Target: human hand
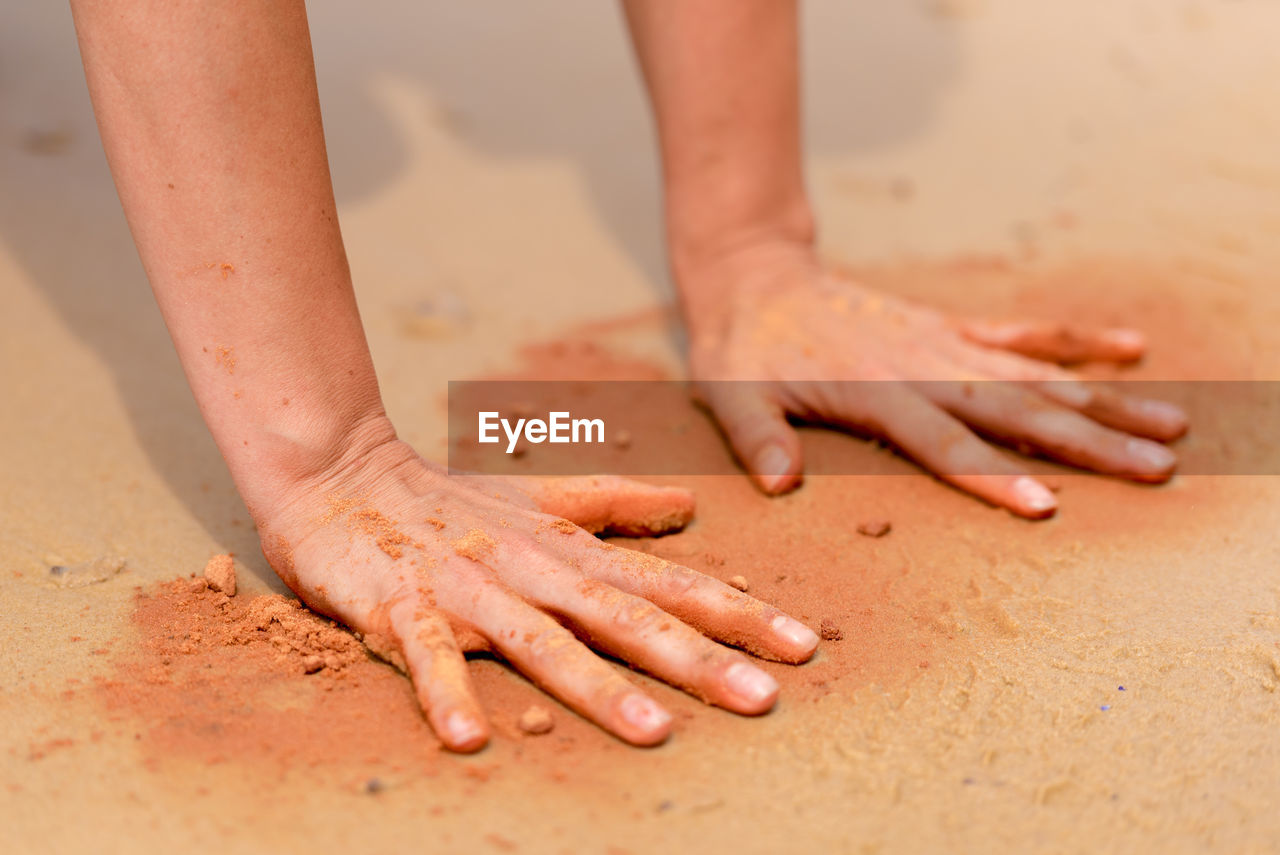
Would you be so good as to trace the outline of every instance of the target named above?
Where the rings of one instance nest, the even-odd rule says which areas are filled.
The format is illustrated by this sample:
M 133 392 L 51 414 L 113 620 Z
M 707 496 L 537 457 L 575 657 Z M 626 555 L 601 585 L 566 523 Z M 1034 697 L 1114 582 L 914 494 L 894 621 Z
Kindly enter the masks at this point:
M 1056 511 L 1056 497 L 1017 462 L 980 439 L 977 432 L 1082 468 L 1145 482 L 1167 481 L 1176 466 L 1175 454 L 1163 444 L 1185 433 L 1187 416 L 1173 404 L 1128 396 L 1083 380 L 1057 364 L 1093 360 L 1123 362 L 1139 359 L 1146 348 L 1143 334 L 1131 329 L 1081 331 L 1057 323 L 965 321 L 874 291 L 818 263 L 806 247 L 781 247 L 727 260 L 706 274 L 707 282 L 682 282 L 689 302 L 691 369 L 701 396 L 719 422 L 737 456 L 764 492 L 777 495 L 799 484 L 803 469 L 800 442 L 787 416 L 871 433 L 889 440 L 931 472 L 963 490 L 1027 518 L 1044 518 Z
M 476 751 L 488 741 L 490 729 L 473 688 L 463 653 L 492 649 L 551 695 L 624 740 L 642 746 L 662 742 L 672 726 L 669 713 L 589 648 L 606 652 L 717 706 L 747 715 L 768 712 L 778 695 L 777 682 L 727 643 L 769 659 L 796 664 L 811 657 L 819 640 L 811 630 L 771 607 L 693 570 L 598 540 L 585 530 L 650 535 L 684 526 L 693 514 L 693 494 L 612 477 L 546 479 L 448 474 L 393 437 L 388 425 L 381 442 L 349 453 L 324 476 L 309 480 L 276 509 L 258 509 L 265 555 L 281 577 L 307 604 L 361 632 L 369 647 L 410 674 L 426 717 L 445 746 L 455 751 Z

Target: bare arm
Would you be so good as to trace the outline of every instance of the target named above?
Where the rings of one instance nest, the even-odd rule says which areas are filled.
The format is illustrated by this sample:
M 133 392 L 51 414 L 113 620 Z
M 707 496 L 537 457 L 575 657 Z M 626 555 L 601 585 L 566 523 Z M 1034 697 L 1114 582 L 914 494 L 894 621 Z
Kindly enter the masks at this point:
M 797 14 L 796 0 L 625 0 L 624 7 L 655 114 L 663 167 L 668 246 L 672 265 L 693 324 L 705 313 L 692 309 L 707 299 L 719 299 L 714 285 L 728 286 L 725 277 L 706 275 L 742 250 L 758 246 L 811 247 L 814 240 L 814 220 L 805 191 L 801 157 Z
M 324 470 L 351 443 L 392 439 L 356 306 L 332 194 L 304 6 L 289 0 L 240 0 L 212 3 L 74 1 L 72 5 L 86 73 L 107 155 L 140 256 L 202 412 L 250 510 L 257 516 L 284 501 L 298 484 Z
M 198 402 L 263 537 L 264 551 L 277 573 L 312 607 L 342 620 L 412 676 L 424 712 L 438 736 L 451 749 L 469 751 L 483 746 L 490 732 L 462 654 L 491 649 L 568 705 L 630 743 L 653 744 L 667 737 L 673 719 L 660 705 L 601 659 L 553 616 L 574 624 L 593 643 L 728 710 L 755 715 L 773 706 L 779 686 L 742 653 L 712 641 L 719 638 L 771 658 L 798 663 L 812 655 L 819 639 L 795 620 L 700 573 L 613 547 L 555 518 L 637 534 L 685 524 L 693 513 L 690 493 L 607 477 L 554 480 L 453 478 L 400 441 L 384 413 L 339 233 L 326 159 L 304 6 L 301 0 L 213 0 L 170 4 L 153 0 L 72 0 L 85 68 L 108 158 L 143 262 Z

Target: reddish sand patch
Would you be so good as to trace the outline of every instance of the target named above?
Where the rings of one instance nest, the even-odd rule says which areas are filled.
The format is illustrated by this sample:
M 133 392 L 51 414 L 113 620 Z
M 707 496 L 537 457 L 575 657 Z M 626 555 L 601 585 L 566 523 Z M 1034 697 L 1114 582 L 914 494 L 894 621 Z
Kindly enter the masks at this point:
M 1023 580 L 1031 589 L 1058 573 L 1077 574 L 1086 585 L 1092 565 L 1061 557 L 1046 563 L 1040 555 L 1070 556 L 1126 538 L 1155 537 L 1170 543 L 1230 524 L 1231 512 L 1208 484 L 1191 479 L 1170 487 L 1151 489 L 1093 476 L 1057 476 L 1063 512 L 1048 524 L 1019 521 L 940 484 L 886 449 L 827 430 L 803 430 L 809 459 L 862 457 L 859 466 L 878 475 L 813 477 L 796 493 L 769 500 L 739 474 L 647 480 L 689 487 L 697 494 L 697 517 L 684 532 L 661 538 L 615 539 L 614 543 L 664 557 L 743 587 L 821 630 L 824 640 L 816 660 L 804 666 L 764 665 L 781 682 L 784 705 L 874 685 L 899 689 L 936 664 L 968 662 L 974 639 L 1017 637 L 1023 629 L 1003 598 Z M 376 763 L 426 772 L 440 767 L 442 756 L 404 675 L 366 655 L 344 631 L 279 599 L 230 599 L 199 584 L 180 580 L 140 596 L 134 618 L 143 640 L 98 689 L 109 710 L 143 724 L 144 745 L 153 759 L 175 754 L 213 762 L 232 759 L 287 768 Z M 1161 272 L 1130 265 L 1085 265 L 1035 276 L 1003 265 L 966 263 L 862 271 L 866 281 L 900 293 L 960 298 L 1035 315 L 1090 320 L 1079 293 L 1109 294 L 1104 323 L 1131 323 L 1147 329 L 1154 357 L 1125 376 L 1182 376 L 1193 367 L 1181 347 L 1195 311 L 1191 303 L 1176 311 L 1127 294 L 1165 293 Z M 503 665 L 483 659 L 472 664 L 478 691 L 495 724 L 495 740 L 518 745 L 514 757 L 543 767 L 560 781 L 630 749 L 553 703 Z M 613 352 L 603 342 L 618 324 L 576 330 L 561 342 L 526 348 L 527 370 L 501 379 L 661 379 L 662 369 Z M 676 739 L 711 738 L 727 714 L 650 682 L 655 696 L 676 714 Z M 671 404 L 685 425 L 684 445 L 723 454 L 723 443 L 710 419 L 686 398 Z M 1245 368 L 1230 350 L 1196 348 L 1193 377 L 1241 377 Z M 536 703 L 550 706 L 555 730 L 539 737 L 525 736 L 520 715 Z M 484 778 L 499 769 L 469 765 L 467 775 Z M 617 454 L 639 454 L 639 440 Z
M 235 759 L 300 768 L 347 761 L 379 762 L 420 769 L 430 768 L 440 746 L 419 714 L 409 683 L 394 668 L 372 659 L 353 636 L 292 600 L 277 595 L 230 598 L 207 587 L 202 580 L 174 580 L 138 597 L 133 620 L 142 637 L 139 648 L 117 662 L 113 679 L 98 681 L 97 692 L 110 710 L 143 723 L 146 750 L 153 761 L 173 754 L 211 764 Z

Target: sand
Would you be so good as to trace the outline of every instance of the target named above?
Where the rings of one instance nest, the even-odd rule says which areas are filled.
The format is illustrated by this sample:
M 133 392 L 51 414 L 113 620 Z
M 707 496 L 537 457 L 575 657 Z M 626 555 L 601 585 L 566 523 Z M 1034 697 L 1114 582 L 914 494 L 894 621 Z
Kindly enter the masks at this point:
M 807 666 L 763 665 L 783 685 L 779 708 L 764 718 L 737 718 L 630 672 L 676 714 L 675 736 L 662 748 L 637 751 L 607 736 L 488 656 L 473 659 L 476 686 L 496 725 L 493 746 L 470 758 L 440 752 L 404 677 L 341 629 L 296 607 L 261 555 L 256 535 L 197 414 L 132 250 L 92 128 L 65 7 L 20 3 L 1 12 L 0 211 L 0 356 L 7 404 L 0 412 L 0 596 L 9 642 L 0 648 L 0 813 L 13 851 L 395 852 L 429 844 L 434 852 L 1074 851 L 1267 852 L 1280 844 L 1273 790 L 1280 771 L 1279 485 L 1273 477 L 1180 477 L 1160 488 L 1076 475 L 1046 463 L 1062 507 L 1054 521 L 1026 523 L 952 492 L 885 449 L 812 428 L 802 432 L 808 458 L 864 465 L 870 476 L 812 476 L 798 492 L 768 501 L 737 475 L 652 479 L 693 489 L 698 511 L 686 531 L 668 537 L 608 538 L 727 580 L 742 575 L 752 590 L 825 631 L 820 654 Z M 1265 84 L 1279 73 L 1280 12 L 1264 2 L 809 4 L 810 173 L 828 254 L 880 286 L 964 312 L 1142 326 L 1152 355 L 1119 377 L 1272 380 L 1280 367 L 1275 341 L 1280 126 Z M 551 1 L 495 19 L 478 4 L 395 4 L 378 17 L 319 5 L 311 9 L 344 232 L 388 407 L 402 434 L 430 457 L 444 459 L 445 381 L 496 376 L 680 378 L 679 340 L 662 271 L 653 165 L 644 118 L 612 6 Z M 673 412 L 698 454 L 726 454 L 704 413 L 687 402 Z M 235 555 L 237 596 L 228 598 L 197 577 L 211 555 Z M 650 453 L 638 431 L 607 446 L 619 461 Z M 519 720 L 533 705 L 547 709 L 555 728 L 529 736 Z M 51 567 L 86 567 L 91 583 L 61 588 Z M 857 533 L 859 522 L 892 521 L 883 538 Z M 1239 448 L 1272 441 L 1243 431 Z

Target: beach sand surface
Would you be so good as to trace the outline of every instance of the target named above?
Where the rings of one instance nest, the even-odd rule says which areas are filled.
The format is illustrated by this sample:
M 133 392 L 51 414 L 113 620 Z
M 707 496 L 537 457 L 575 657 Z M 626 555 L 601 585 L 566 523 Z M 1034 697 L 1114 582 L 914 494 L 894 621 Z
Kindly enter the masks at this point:
M 479 657 L 472 668 L 497 730 L 492 746 L 469 758 L 441 753 L 400 674 L 359 654 L 307 675 L 287 642 L 222 645 L 219 632 L 262 597 L 287 593 L 263 560 L 250 522 L 192 400 L 138 262 L 101 153 L 65 6 L 23 2 L 0 11 L 0 611 L 0 812 L 8 852 L 1029 852 L 1273 852 L 1280 848 L 1280 482 L 1272 475 L 1186 475 L 1152 488 L 1050 467 L 1062 509 L 1051 522 L 1023 522 L 945 487 L 887 450 L 827 431 L 804 429 L 810 459 L 875 474 L 812 477 L 794 494 L 768 501 L 738 475 L 654 479 L 695 489 L 699 515 L 683 533 L 626 543 L 727 580 L 734 577 L 829 636 L 809 665 L 765 665 L 784 686 L 777 710 L 759 719 L 736 718 L 635 674 L 677 717 L 673 738 L 655 750 L 629 749 L 546 697 L 499 661 Z M 807 3 L 805 21 L 809 172 L 826 254 L 877 286 L 968 314 L 1016 315 L 1145 328 L 1152 347 L 1142 365 L 1095 376 L 1161 380 L 1274 380 L 1279 373 L 1280 119 L 1273 88 L 1280 75 L 1280 7 L 1264 0 L 1083 0 L 1068 4 L 923 0 L 907 3 Z M 312 28 L 340 214 L 364 318 L 389 410 L 402 435 L 430 458 L 444 459 L 446 381 L 488 377 L 681 378 L 681 344 L 663 261 L 652 134 L 616 7 L 577 0 L 505 5 L 431 2 L 312 5 Z M 215 554 L 233 555 L 240 589 L 232 603 L 190 581 Z M 682 403 L 689 443 L 723 454 L 703 412 Z M 1226 450 L 1247 458 L 1275 439 L 1244 424 Z M 525 734 L 519 719 L 535 703 L 550 712 L 550 733 Z M 884 537 L 859 535 L 857 524 L 892 521 Z

